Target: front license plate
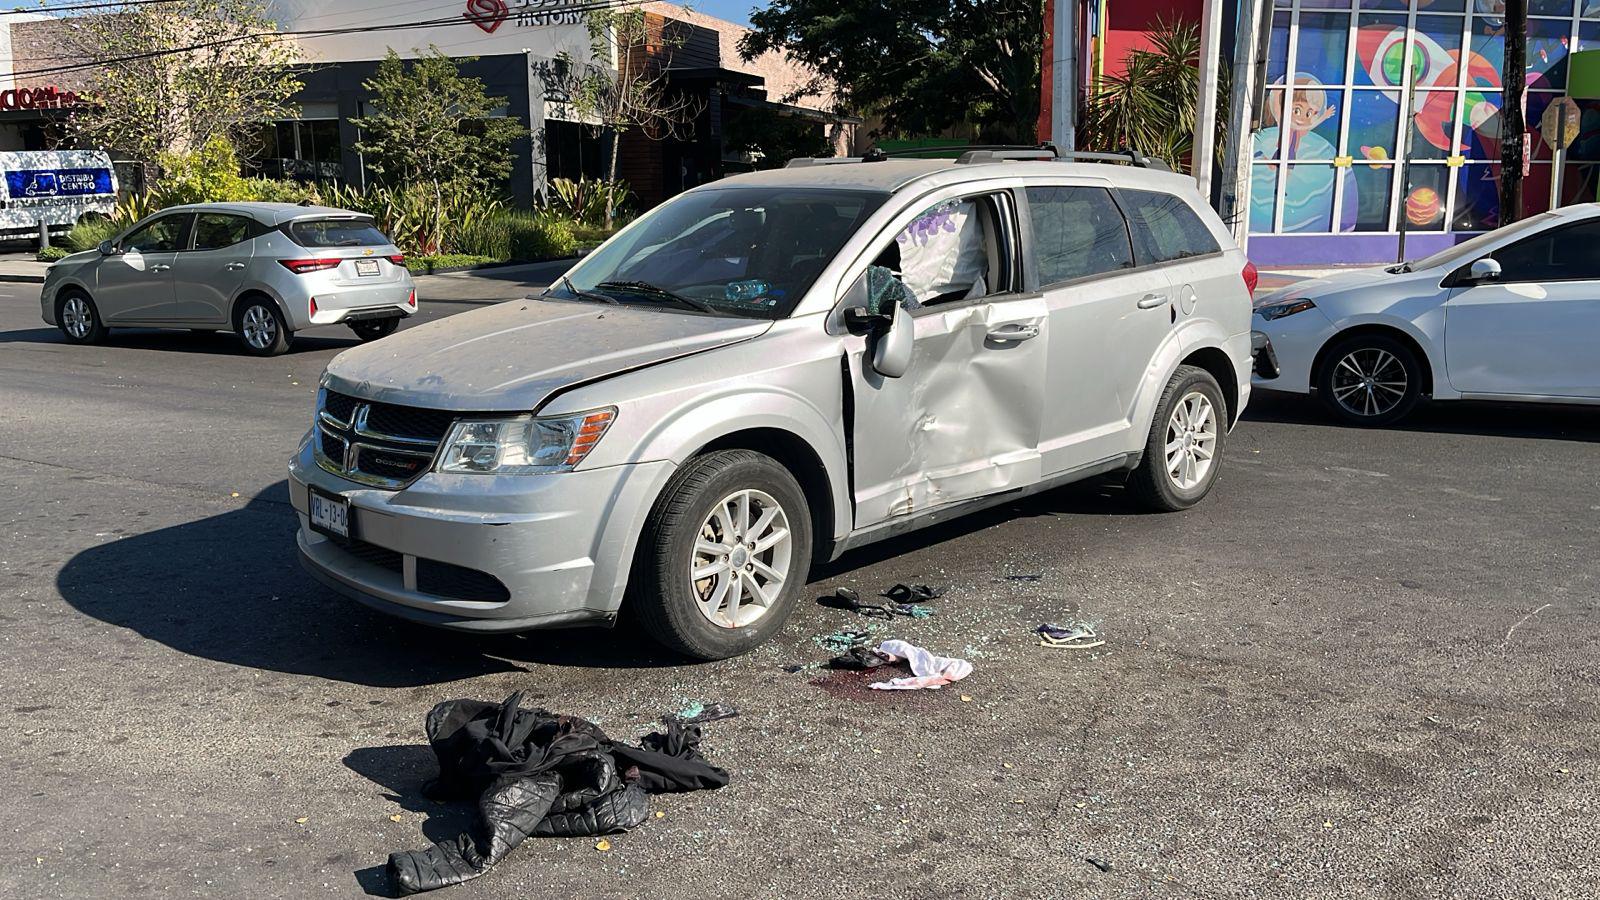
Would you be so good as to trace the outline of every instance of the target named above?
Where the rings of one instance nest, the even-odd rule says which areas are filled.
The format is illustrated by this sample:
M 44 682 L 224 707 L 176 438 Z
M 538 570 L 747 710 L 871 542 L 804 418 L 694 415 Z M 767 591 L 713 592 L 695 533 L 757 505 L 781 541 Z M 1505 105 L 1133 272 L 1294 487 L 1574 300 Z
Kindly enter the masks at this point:
M 309 518 L 313 530 L 341 540 L 348 540 L 350 536 L 350 511 L 349 502 L 346 498 L 322 493 L 315 488 L 311 488 L 309 494 Z
M 377 259 L 358 259 L 355 263 L 357 276 L 377 276 L 379 273 L 379 265 Z

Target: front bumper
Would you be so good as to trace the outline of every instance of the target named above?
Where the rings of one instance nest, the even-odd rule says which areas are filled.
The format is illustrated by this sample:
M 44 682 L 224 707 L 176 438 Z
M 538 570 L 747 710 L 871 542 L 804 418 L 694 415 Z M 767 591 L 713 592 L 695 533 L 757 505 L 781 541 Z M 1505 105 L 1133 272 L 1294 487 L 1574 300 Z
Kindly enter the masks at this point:
M 1251 332 L 1252 370 L 1255 376 L 1262 380 L 1270 380 L 1275 379 L 1279 376 L 1281 369 L 1269 337 L 1265 333 L 1258 331 Z
M 317 465 L 305 441 L 289 466 L 290 497 L 299 519 L 298 545 L 301 562 L 316 579 L 344 594 L 390 614 L 449 629 L 473 632 L 510 632 L 577 623 L 610 623 L 620 605 L 636 541 L 649 509 L 674 468 L 669 461 L 642 463 L 539 476 L 426 475 L 399 491 L 370 488 L 329 473 Z M 311 530 L 308 517 L 308 485 L 350 499 L 353 542 L 348 546 Z

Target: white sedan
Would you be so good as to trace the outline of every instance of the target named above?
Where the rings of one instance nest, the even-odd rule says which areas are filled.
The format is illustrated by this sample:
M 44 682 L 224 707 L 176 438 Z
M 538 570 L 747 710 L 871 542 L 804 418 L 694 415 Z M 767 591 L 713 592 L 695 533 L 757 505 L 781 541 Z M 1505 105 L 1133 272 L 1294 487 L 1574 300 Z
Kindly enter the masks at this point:
M 1388 425 L 1405 417 L 1423 397 L 1600 405 L 1600 203 L 1563 207 L 1474 238 L 1418 262 L 1353 271 L 1297 283 L 1256 300 L 1254 322 L 1255 388 L 1317 395 L 1340 420 L 1358 425 Z

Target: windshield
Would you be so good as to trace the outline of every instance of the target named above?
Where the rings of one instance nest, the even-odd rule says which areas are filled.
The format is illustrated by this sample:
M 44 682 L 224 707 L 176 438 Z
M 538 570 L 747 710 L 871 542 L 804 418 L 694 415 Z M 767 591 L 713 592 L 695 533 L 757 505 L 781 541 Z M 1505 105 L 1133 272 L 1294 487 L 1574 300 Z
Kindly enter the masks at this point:
M 1547 225 L 1550 219 L 1555 217 L 1554 213 L 1546 212 L 1500 229 L 1482 234 L 1413 263 L 1408 263 L 1405 272 L 1440 267 L 1452 267 L 1473 261 L 1483 254 L 1489 246 Z
M 619 238 L 588 258 L 546 293 L 551 297 L 654 306 L 674 313 L 684 311 L 774 319 L 787 317 L 843 244 L 887 196 L 881 193 L 809 188 L 739 187 L 700 190 L 681 195 L 648 213 Z
M 371 219 L 302 219 L 291 222 L 287 227 L 288 234 L 295 243 L 306 248 L 322 248 L 356 246 L 384 246 L 390 243 L 388 238 L 376 228 Z

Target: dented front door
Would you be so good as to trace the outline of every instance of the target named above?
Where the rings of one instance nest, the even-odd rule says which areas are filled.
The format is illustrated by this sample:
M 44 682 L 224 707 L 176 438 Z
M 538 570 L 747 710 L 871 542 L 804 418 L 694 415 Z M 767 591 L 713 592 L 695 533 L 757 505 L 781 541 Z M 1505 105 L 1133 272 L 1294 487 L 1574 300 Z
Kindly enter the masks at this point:
M 1049 317 L 1046 302 L 1038 295 L 1003 294 L 961 306 L 923 308 L 914 314 L 916 338 L 912 362 L 905 376 L 889 380 L 872 371 L 864 344 L 848 355 L 853 384 L 853 436 L 855 528 L 862 528 L 965 500 L 1030 485 L 1041 477 L 1039 446 L 1046 369 Z

